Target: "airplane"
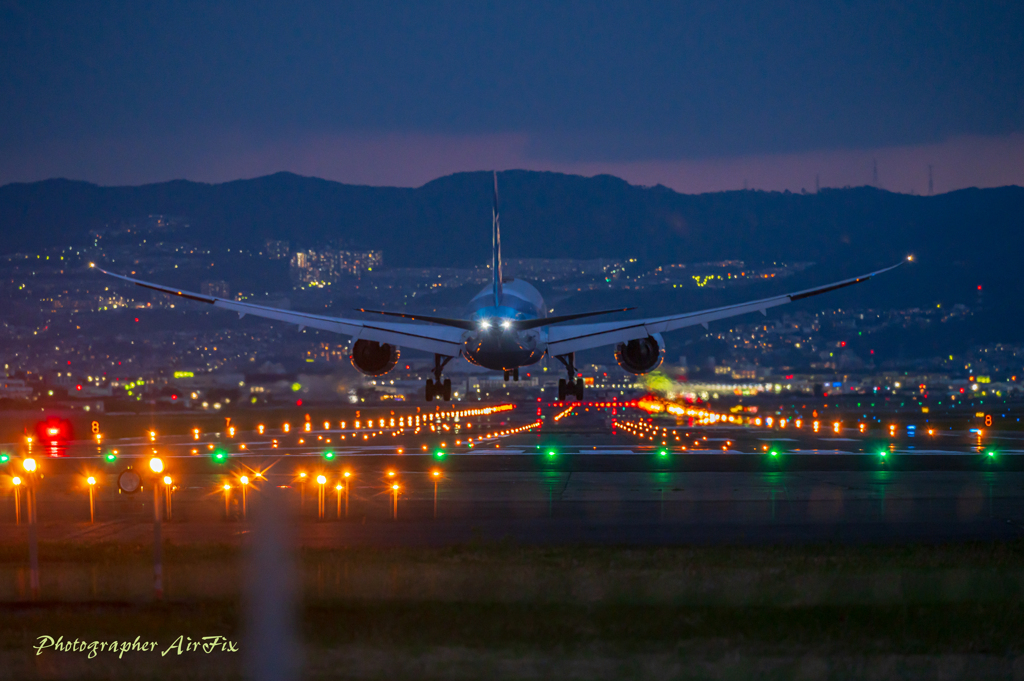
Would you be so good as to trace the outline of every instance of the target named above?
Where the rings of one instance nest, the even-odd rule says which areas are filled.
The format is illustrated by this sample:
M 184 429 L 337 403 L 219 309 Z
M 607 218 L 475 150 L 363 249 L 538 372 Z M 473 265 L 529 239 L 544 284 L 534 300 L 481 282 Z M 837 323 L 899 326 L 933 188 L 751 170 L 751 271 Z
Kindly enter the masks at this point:
M 583 401 L 584 385 L 575 365 L 576 352 L 614 344 L 614 357 L 621 368 L 638 376 L 657 369 L 664 359 L 665 343 L 662 334 L 698 324 L 707 329 L 710 322 L 754 312 L 766 315 L 768 309 L 867 281 L 901 265 L 906 261 L 867 274 L 801 291 L 728 306 L 664 316 L 608 322 L 569 324 L 565 322 L 634 309 L 604 310 L 548 317 L 541 293 L 524 280 L 504 277 L 502 271 L 497 175 L 495 171 L 492 217 L 492 283 L 471 298 L 464 318 L 456 319 L 364 309 L 360 312 L 407 319 L 415 323 L 342 318 L 286 310 L 220 298 L 153 283 L 98 269 L 103 273 L 145 288 L 235 312 L 241 317 L 249 315 L 295 324 L 302 330 L 307 327 L 339 333 L 353 338 L 349 361 L 364 375 L 375 377 L 386 374 L 397 365 L 402 346 L 434 354 L 433 379 L 426 380 L 425 397 L 428 402 L 436 398 L 451 401 L 451 380 L 442 378 L 447 363 L 460 356 L 480 367 L 503 372 L 505 380 L 519 380 L 519 369 L 539 362 L 546 355 L 560 361 L 568 377 L 559 380 L 558 401 L 571 397 Z

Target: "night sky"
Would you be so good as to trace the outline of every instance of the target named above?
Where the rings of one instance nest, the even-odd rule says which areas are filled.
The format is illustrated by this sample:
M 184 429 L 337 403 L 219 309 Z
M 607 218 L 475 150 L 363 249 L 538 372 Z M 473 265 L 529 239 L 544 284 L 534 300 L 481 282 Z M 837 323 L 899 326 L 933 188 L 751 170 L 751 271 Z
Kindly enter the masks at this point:
M 353 183 L 416 186 L 441 175 L 464 170 L 523 168 L 586 174 L 611 173 L 638 184 L 663 184 L 687 193 L 740 188 L 789 189 L 871 184 L 899 192 L 927 192 L 929 163 L 934 166 L 935 192 L 970 186 L 1024 185 L 1024 3 L 867 2 L 433 3 L 86 2 L 70 3 L 0 0 L 0 183 L 66 177 L 108 184 L 135 184 L 179 178 L 219 182 L 285 170 Z

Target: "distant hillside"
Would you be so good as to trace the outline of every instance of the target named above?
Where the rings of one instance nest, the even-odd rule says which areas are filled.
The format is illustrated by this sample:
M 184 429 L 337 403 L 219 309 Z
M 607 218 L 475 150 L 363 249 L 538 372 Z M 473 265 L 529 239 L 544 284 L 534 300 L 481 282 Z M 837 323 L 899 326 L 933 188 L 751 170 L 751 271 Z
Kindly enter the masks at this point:
M 928 304 L 935 300 L 970 300 L 977 285 L 986 286 L 986 306 L 1006 303 L 1008 315 L 1024 313 L 1016 295 L 1020 254 L 1024 253 L 1024 188 L 968 189 L 932 197 L 895 194 L 869 187 L 824 190 L 816 194 L 739 191 L 687 196 L 663 187 L 637 187 L 609 175 L 590 178 L 543 172 L 510 171 L 500 173 L 504 251 L 510 257 L 637 257 L 649 263 L 742 259 L 749 262 L 814 261 L 819 265 L 808 272 L 808 282 L 855 274 L 895 262 L 912 252 L 920 261 L 858 298 L 878 302 L 881 294 L 900 304 Z M 267 237 L 289 240 L 294 246 L 309 246 L 340 237 L 357 246 L 384 249 L 387 265 L 473 265 L 488 262 L 490 246 L 490 175 L 482 172 L 446 176 L 415 189 L 353 186 L 286 173 L 216 185 L 179 181 L 135 187 L 102 187 L 82 182 L 57 180 L 0 186 L 0 229 L 3 235 L 2 252 L 30 252 L 56 243 L 85 244 L 88 229 L 153 213 L 189 216 L 193 241 L 215 248 L 231 246 L 258 249 Z

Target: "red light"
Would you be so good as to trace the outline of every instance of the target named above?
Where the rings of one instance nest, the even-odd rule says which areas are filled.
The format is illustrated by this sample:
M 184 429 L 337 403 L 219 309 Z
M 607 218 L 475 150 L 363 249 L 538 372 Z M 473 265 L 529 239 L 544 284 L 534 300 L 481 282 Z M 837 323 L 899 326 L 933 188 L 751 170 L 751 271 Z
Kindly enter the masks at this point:
M 81 385 L 77 385 L 76 388 L 77 391 L 81 391 L 82 390 L 82 386 Z
M 977 286 L 977 290 L 981 291 L 983 286 L 979 285 Z
M 302 406 L 302 400 L 300 399 L 301 400 L 297 400 L 296 405 L 298 406 Z
M 134 318 L 134 320 L 136 323 L 139 322 L 139 318 Z

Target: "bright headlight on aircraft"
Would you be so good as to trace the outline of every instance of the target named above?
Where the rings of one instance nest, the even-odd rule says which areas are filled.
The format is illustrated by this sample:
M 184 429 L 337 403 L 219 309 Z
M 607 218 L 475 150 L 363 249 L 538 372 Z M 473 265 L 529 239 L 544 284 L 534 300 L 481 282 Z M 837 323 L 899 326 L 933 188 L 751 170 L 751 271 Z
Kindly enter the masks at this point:
M 482 320 L 479 325 L 481 329 L 486 330 L 490 328 L 490 322 L 486 320 Z
M 501 327 L 506 330 L 510 328 L 511 326 L 511 321 L 509 320 L 503 320 L 501 323 Z

